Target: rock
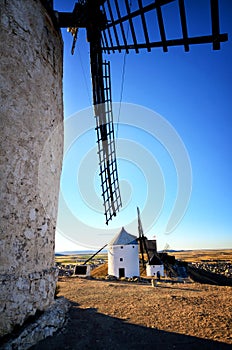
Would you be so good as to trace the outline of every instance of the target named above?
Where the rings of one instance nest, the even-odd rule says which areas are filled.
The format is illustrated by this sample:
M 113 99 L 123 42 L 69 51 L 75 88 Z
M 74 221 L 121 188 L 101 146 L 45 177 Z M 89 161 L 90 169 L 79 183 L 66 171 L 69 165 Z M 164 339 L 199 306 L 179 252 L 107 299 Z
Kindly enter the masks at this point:
M 63 298 L 58 298 L 53 303 L 42 315 L 33 322 L 25 327 L 20 334 L 15 338 L 2 345 L 1 350 L 11 350 L 15 349 L 20 350 L 26 350 L 33 346 L 39 341 L 44 339 L 49 336 L 51 336 L 64 325 L 67 318 L 67 314 L 69 309 L 71 305 L 67 299 Z

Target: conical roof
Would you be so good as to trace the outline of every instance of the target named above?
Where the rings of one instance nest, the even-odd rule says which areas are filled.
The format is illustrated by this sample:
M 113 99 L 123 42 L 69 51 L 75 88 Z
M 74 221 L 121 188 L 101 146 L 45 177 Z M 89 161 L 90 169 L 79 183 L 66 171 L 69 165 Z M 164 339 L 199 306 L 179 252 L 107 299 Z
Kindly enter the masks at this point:
M 137 239 L 137 237 L 128 233 L 124 228 L 123 226 L 121 230 L 110 242 L 109 245 L 123 245 L 134 244 L 138 244 Z

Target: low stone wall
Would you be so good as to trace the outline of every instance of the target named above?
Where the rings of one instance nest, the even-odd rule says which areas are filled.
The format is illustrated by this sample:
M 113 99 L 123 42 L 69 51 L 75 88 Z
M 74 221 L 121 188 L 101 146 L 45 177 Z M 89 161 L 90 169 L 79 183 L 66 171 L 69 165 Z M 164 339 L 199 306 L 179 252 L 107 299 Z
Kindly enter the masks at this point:
M 35 321 L 27 326 L 18 336 L 4 344 L 1 348 L 3 350 L 11 350 L 15 349 L 20 350 L 27 350 L 38 342 L 44 339 L 49 336 L 51 336 L 64 325 L 67 318 L 67 313 L 70 307 L 70 303 L 64 298 L 60 298 L 55 300 L 53 304 Z

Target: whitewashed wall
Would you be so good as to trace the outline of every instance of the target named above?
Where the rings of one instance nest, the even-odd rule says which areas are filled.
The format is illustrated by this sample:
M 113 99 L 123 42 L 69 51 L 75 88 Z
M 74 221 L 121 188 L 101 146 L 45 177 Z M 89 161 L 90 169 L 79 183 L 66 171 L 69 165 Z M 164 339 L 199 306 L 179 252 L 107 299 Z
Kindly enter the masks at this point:
M 125 277 L 131 277 L 138 276 L 140 275 L 139 268 L 139 261 L 138 244 L 129 244 L 127 245 L 115 245 L 109 246 L 108 251 L 108 274 L 114 276 L 119 277 L 119 268 L 124 268 L 125 270 Z M 119 259 L 123 259 L 122 261 Z
M 3 0 L 1 4 L 0 29 L 1 33 L 0 50 L 0 58 L 1 74 L 0 79 L 1 101 L 0 110 L 1 126 L 0 147 L 1 151 L 0 180 L 1 205 L 0 214 L 1 229 L 0 236 L 0 282 L 1 286 L 0 301 L 0 336 L 11 332 L 15 325 L 21 325 L 28 316 L 35 314 L 36 310 L 43 310 L 53 302 L 57 276 L 57 271 L 54 266 L 54 242 L 63 146 L 63 132 L 62 128 L 63 112 L 62 84 L 63 44 L 60 32 L 55 26 L 49 14 L 39 0 Z M 44 146 L 50 135 L 59 125 L 60 129 L 55 138 L 51 138 L 45 153 L 43 153 Z M 39 187 L 38 182 L 39 166 L 43 154 L 42 179 Z M 46 194 L 46 211 L 40 197 L 41 191 Z
M 146 268 L 146 272 L 147 276 L 154 276 L 156 277 L 157 275 L 158 270 L 160 272 L 160 276 L 164 277 L 164 265 L 148 265 L 147 263 Z

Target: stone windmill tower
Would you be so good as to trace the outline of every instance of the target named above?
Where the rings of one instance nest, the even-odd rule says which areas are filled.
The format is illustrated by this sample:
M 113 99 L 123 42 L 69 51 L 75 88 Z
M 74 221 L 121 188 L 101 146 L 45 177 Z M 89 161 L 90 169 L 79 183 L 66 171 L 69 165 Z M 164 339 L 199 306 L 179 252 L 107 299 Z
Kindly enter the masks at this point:
M 1 121 L 1 136 L 0 140 L 1 156 L 1 209 L 0 282 L 1 286 L 0 301 L 0 336 L 9 333 L 17 325 L 21 325 L 30 315 L 34 315 L 37 310 L 44 310 L 53 302 L 57 276 L 57 272 L 54 266 L 54 242 L 63 146 L 63 133 L 62 129 L 63 111 L 62 91 L 63 43 L 60 32 L 54 21 L 51 1 L 11 0 L 5 0 L 0 3 L 0 25 L 1 35 L 0 50 L 1 72 L 1 105 L 0 109 Z M 40 166 L 42 173 L 42 183 L 38 183 Z M 49 210 L 46 212 L 41 200 L 42 196 Z M 50 135 L 57 129 L 57 132 L 51 140 Z M 45 152 L 44 147 L 47 141 L 48 145 Z

